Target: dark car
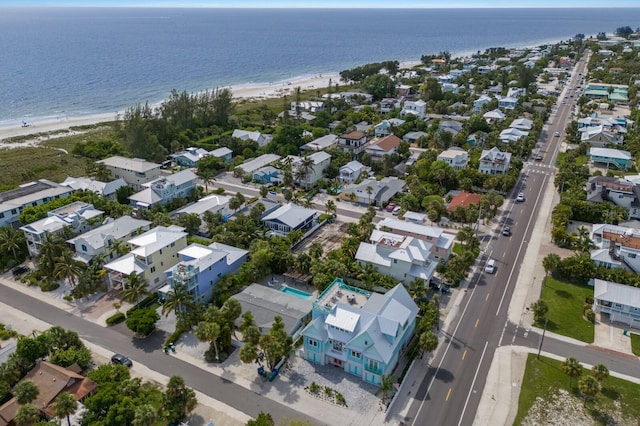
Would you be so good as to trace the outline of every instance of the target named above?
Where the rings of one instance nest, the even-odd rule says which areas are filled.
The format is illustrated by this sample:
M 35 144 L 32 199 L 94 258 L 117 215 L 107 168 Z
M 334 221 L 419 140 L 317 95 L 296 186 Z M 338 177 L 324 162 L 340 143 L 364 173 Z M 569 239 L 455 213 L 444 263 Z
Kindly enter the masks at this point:
M 502 231 L 502 235 L 505 236 L 510 236 L 512 235 L 511 230 L 509 226 L 505 226 Z
M 12 272 L 13 276 L 16 277 L 20 276 L 30 271 L 30 268 L 27 266 L 18 266 L 14 268 L 13 267 Z
M 132 367 L 132 361 L 127 357 L 121 354 L 115 353 L 111 358 L 111 362 L 114 364 L 125 365 L 128 367 Z

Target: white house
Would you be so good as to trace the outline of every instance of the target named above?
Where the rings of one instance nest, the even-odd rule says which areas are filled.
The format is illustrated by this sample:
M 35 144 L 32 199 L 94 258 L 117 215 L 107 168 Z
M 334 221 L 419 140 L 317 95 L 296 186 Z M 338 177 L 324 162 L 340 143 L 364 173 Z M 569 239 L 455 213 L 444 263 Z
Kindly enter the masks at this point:
M 412 237 L 429 243 L 430 257 L 438 262 L 441 259 L 447 260 L 451 255 L 455 239 L 455 235 L 449 233 L 438 227 L 424 225 L 405 220 L 401 220 L 393 218 L 385 218 L 376 224 L 376 229 L 380 231 L 388 232 L 408 237 Z
M 484 109 L 484 105 L 486 105 L 492 101 L 492 98 L 486 95 L 481 95 L 480 97 L 473 102 L 473 112 L 477 113 L 481 113 Z
M 426 102 L 422 100 L 416 101 L 405 101 L 401 114 L 403 116 L 410 114 L 415 115 L 420 118 L 424 119 L 426 116 Z
M 129 197 L 132 206 L 146 209 L 165 204 L 175 199 L 188 197 L 196 187 L 196 181 L 197 177 L 190 168 L 171 175 L 165 176 L 144 184 L 145 189 Z
M 366 147 L 365 152 L 370 156 L 372 161 L 382 161 L 385 155 L 391 155 L 397 152 L 398 148 L 402 142 L 402 140 L 392 134 L 373 141 Z
M 580 132 L 581 142 L 588 142 L 593 147 L 604 148 L 608 145 L 622 145 L 624 141 L 624 135 L 622 132 L 607 130 L 602 124 L 597 126 L 591 126 L 579 128 L 578 131 Z
M 478 169 L 480 173 L 486 174 L 497 175 L 507 173 L 510 167 L 511 157 L 511 153 L 505 152 L 501 152 L 498 148 L 494 147 L 489 150 L 483 150 L 479 161 L 479 165 Z
M 532 129 L 533 125 L 533 121 L 529 119 L 523 117 L 519 117 L 519 118 L 514 119 L 510 125 L 509 126 L 510 128 L 514 128 L 523 131 L 528 131 Z
M 366 167 L 358 161 L 354 160 L 346 164 L 340 168 L 339 180 L 343 183 L 347 184 L 351 184 L 355 182 L 361 175 L 363 171 L 365 171 Z
M 597 266 L 603 266 L 609 268 L 626 268 L 640 274 L 640 229 L 606 224 L 593 224 L 590 234 L 590 239 L 597 248 L 591 251 L 591 258 Z
M 264 135 L 258 131 L 250 131 L 238 129 L 235 129 L 232 134 L 232 137 L 243 140 L 251 140 L 257 143 L 261 148 L 271 142 L 273 136 L 269 135 Z
M 69 228 L 76 232 L 84 232 L 99 224 L 104 213 L 103 211 L 95 209 L 93 205 L 85 202 L 76 201 L 48 212 L 47 217 L 20 227 L 25 236 L 29 253 L 31 257 L 36 257 L 40 251 L 40 247 L 45 243 L 51 234 L 60 234 L 64 229 Z
M 72 193 L 73 189 L 45 179 L 41 179 L 37 181 L 24 184 L 14 189 L 0 193 L 0 226 L 14 226 L 18 224 L 20 215 L 23 209 L 27 207 L 40 205 L 55 199 L 66 197 Z
M 609 315 L 610 322 L 619 322 L 635 328 L 640 329 L 640 288 L 608 281 L 597 279 L 593 279 L 594 290 L 593 305 L 593 311 L 597 313 Z
M 268 215 L 264 216 L 261 220 L 264 226 L 270 229 L 272 233 L 279 235 L 288 235 L 291 231 L 298 230 L 306 231 L 312 226 L 315 219 L 318 214 L 316 210 L 302 207 L 292 203 L 289 203 L 282 206 Z
M 444 83 L 441 85 L 441 89 L 443 93 L 450 92 L 457 94 L 459 93 L 459 85 L 454 83 Z
M 437 161 L 444 161 L 456 170 L 460 170 L 466 168 L 468 164 L 469 159 L 469 155 L 464 149 L 457 147 L 452 147 L 440 153 L 437 157 Z
M 110 287 L 126 287 L 127 277 L 133 273 L 141 276 L 147 283 L 150 290 L 156 288 L 166 280 L 165 271 L 179 262 L 180 258 L 178 252 L 187 246 L 187 234 L 182 227 L 172 225 L 168 227 L 159 226 L 143 233 L 127 241 L 127 245 L 131 248 L 130 252 L 103 266 L 108 272 Z
M 399 109 L 401 105 L 399 100 L 395 98 L 385 98 L 380 101 L 380 113 L 385 114 L 396 108 Z
M 201 218 L 203 217 L 204 213 L 208 211 L 214 214 L 220 213 L 225 219 L 232 215 L 233 211 L 229 207 L 230 196 L 222 195 L 212 194 L 202 198 L 196 202 L 186 206 L 177 211 L 176 215 L 196 214 Z
M 292 160 L 292 173 L 295 183 L 303 188 L 308 189 L 314 187 L 320 179 L 324 178 L 324 173 L 331 163 L 331 155 L 323 151 L 318 151 L 304 157 L 291 156 Z M 306 163 L 310 166 L 305 168 Z
M 60 185 L 68 187 L 74 190 L 84 190 L 93 192 L 105 198 L 112 199 L 116 199 L 116 191 L 120 188 L 128 184 L 121 178 L 108 182 L 101 182 L 92 178 L 84 177 L 67 177 Z
M 400 126 L 405 123 L 405 121 L 397 118 L 390 118 L 392 119 L 384 120 L 377 124 L 374 128 L 374 134 L 376 138 L 379 138 L 391 134 L 391 128 Z
M 498 107 L 507 110 L 512 110 L 516 108 L 518 103 L 518 99 L 513 97 L 510 97 L 506 96 L 508 97 L 503 97 L 498 100 Z
M 494 110 L 484 113 L 483 116 L 487 121 L 488 122 L 499 122 L 503 121 L 507 117 L 506 116 L 502 111 L 498 109 L 494 109 Z
M 305 111 L 313 113 L 323 111 L 325 107 L 324 102 L 318 101 L 302 101 L 298 102 L 292 101 L 291 104 L 290 112 L 294 115 L 299 112 Z
M 106 159 L 95 162 L 104 165 L 110 172 L 115 180 L 121 178 L 135 191 L 140 191 L 144 188 L 143 185 L 160 177 L 161 165 L 136 158 L 129 158 L 118 156 L 113 156 Z
M 606 176 L 591 176 L 586 186 L 587 201 L 595 203 L 611 202 L 618 206 L 623 207 L 628 210 L 628 217 L 631 219 L 640 219 L 640 187 L 638 183 L 626 179 Z
M 264 154 L 260 156 L 255 158 L 249 159 L 237 167 L 243 174 L 248 175 L 252 175 L 256 171 L 264 167 L 274 163 L 282 158 L 282 157 L 276 154 Z
M 345 152 L 349 152 L 355 155 L 357 155 L 363 152 L 368 141 L 367 134 L 362 131 L 352 131 L 354 132 L 344 133 L 339 136 L 338 144 L 338 148 Z
M 365 179 L 359 184 L 351 184 L 344 187 L 341 193 L 341 197 L 348 200 L 352 199 L 358 203 L 382 206 L 385 204 L 405 187 L 405 181 L 394 177 L 386 177 L 378 181 L 374 178 L 369 178 Z
M 316 139 L 308 143 L 301 146 L 300 149 L 302 151 L 319 151 L 335 147 L 338 142 L 338 135 L 329 134 Z
M 503 143 L 507 143 L 516 142 L 525 138 L 530 133 L 527 131 L 523 131 L 516 128 L 510 128 L 512 127 L 500 131 L 499 138 Z
M 102 225 L 66 241 L 68 245 L 73 247 L 76 254 L 76 258 L 84 263 L 89 264 L 96 255 L 105 254 L 105 261 L 110 261 L 122 254 L 117 252 L 117 243 L 122 242 L 146 231 L 150 228 L 151 222 L 144 220 L 134 218 L 130 216 L 123 216 L 117 219 L 107 218 Z

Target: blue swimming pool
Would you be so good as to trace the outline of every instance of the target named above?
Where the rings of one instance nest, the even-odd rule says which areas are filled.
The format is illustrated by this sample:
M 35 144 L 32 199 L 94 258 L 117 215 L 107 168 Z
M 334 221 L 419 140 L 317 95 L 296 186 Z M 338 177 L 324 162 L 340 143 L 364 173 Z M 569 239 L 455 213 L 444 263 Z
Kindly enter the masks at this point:
M 288 294 L 304 299 L 310 299 L 314 296 L 313 295 L 304 291 L 293 288 L 287 286 L 283 286 L 280 290 L 281 291 Z

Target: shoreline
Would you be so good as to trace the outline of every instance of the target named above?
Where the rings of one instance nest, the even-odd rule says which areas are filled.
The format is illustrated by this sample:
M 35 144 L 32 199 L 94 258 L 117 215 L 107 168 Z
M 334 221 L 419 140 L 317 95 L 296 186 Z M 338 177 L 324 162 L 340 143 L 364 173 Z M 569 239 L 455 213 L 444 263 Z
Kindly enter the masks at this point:
M 302 75 L 274 82 L 248 83 L 233 85 L 219 86 L 223 89 L 230 89 L 235 100 L 256 100 L 277 98 L 294 93 L 295 89 L 299 87 L 303 90 L 310 90 L 328 87 L 330 79 L 333 83 L 341 84 L 339 73 L 334 71 Z M 28 126 L 23 127 L 24 119 L 12 119 L 0 123 L 0 144 L 4 139 L 66 130 L 72 127 L 98 124 L 117 120 L 123 115 L 125 111 L 115 111 L 113 112 L 71 116 L 45 117 L 36 117 L 27 122 Z M 500 46 L 506 49 L 524 49 L 536 47 L 542 45 L 555 45 L 566 39 L 557 40 L 544 40 L 527 42 L 521 45 L 509 46 Z M 418 59 L 399 61 L 399 69 L 405 69 L 413 68 L 423 63 Z M 477 52 L 469 50 L 451 53 L 452 58 L 458 59 L 471 56 Z M 160 106 L 164 100 L 149 103 L 152 108 Z M 584 38 L 588 38 L 595 35 L 588 35 Z

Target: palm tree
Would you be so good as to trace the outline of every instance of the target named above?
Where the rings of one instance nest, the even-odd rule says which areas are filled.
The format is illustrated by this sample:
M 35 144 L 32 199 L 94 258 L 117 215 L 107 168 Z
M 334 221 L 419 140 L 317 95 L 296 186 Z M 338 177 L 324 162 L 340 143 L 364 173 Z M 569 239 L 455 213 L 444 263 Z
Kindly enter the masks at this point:
M 267 187 L 263 185 L 263 186 L 260 187 L 259 191 L 260 195 L 262 198 L 266 198 L 268 194 L 269 190 L 268 187 Z
M 229 200 L 229 205 L 228 203 L 230 209 L 234 210 L 234 215 L 240 207 L 241 207 L 242 203 L 238 198 L 234 196 Z
M 572 379 L 581 376 L 583 367 L 576 358 L 570 357 L 565 360 L 562 364 L 562 370 L 569 378 L 569 386 L 572 387 Z
M 607 367 L 603 364 L 597 364 L 592 367 L 592 374 L 595 379 L 599 382 L 601 382 L 609 376 L 609 371 Z
M 300 184 L 302 186 L 306 188 L 308 185 L 301 184 L 306 180 L 309 175 L 314 173 L 314 160 L 308 157 L 304 157 L 301 161 L 298 166 L 297 175 L 296 177 Z
M 182 284 L 175 284 L 172 288 L 168 294 L 166 299 L 162 306 L 162 314 L 167 316 L 172 312 L 176 312 L 184 310 L 193 305 L 193 297 L 188 291 L 186 285 Z
M 63 251 L 66 247 L 64 241 L 55 235 L 49 234 L 46 239 L 40 247 L 37 258 L 39 268 L 44 271 L 46 275 L 52 277 L 57 260 L 62 254 Z
M 394 388 L 393 383 L 393 377 L 390 375 L 381 375 L 381 381 L 379 387 L 376 392 L 376 395 L 382 394 L 382 400 L 384 404 L 387 399 L 389 393 L 393 391 Z
M 584 402 L 585 406 L 589 399 L 594 399 L 600 390 L 601 386 L 599 382 L 594 377 L 590 375 L 585 376 L 580 378 L 578 383 L 578 387 L 581 393 L 586 397 Z
M 581 252 L 588 252 L 595 247 L 594 243 L 591 240 L 589 236 L 589 232 L 586 227 L 581 226 L 578 230 L 577 238 L 575 243 L 575 247 L 576 251 Z
M 55 278 L 61 280 L 67 279 L 70 284 L 75 287 L 77 278 L 81 276 L 85 268 L 83 263 L 74 258 L 74 253 L 67 249 L 63 249 L 61 256 L 56 259 L 56 263 L 53 272 Z
M 124 300 L 131 303 L 135 303 L 144 296 L 150 295 L 150 293 L 147 287 L 147 282 L 145 278 L 141 275 L 135 272 L 130 273 L 126 279 L 126 283 L 122 292 L 122 296 Z
M 214 178 L 214 173 L 212 169 L 206 168 L 202 169 L 198 168 L 197 170 L 197 174 L 200 179 L 204 182 L 205 186 L 205 193 L 208 193 L 208 184 L 212 183 L 215 179 Z
M 158 413 L 156 409 L 150 404 L 144 404 L 136 407 L 133 421 L 132 422 L 132 426 L 151 426 L 155 425 L 158 419 Z
M 197 337 L 199 341 L 208 342 L 213 345 L 215 351 L 215 355 L 217 362 L 219 359 L 219 354 L 217 344 L 217 340 L 220 336 L 221 330 L 220 325 L 214 322 L 202 321 L 197 325 L 195 332 L 196 339 Z
M 327 201 L 325 204 L 325 210 L 327 214 L 335 214 L 336 210 L 336 205 L 334 201 L 332 200 L 327 200 Z
M 23 232 L 8 226 L 0 228 L 0 252 L 11 253 L 13 259 L 18 261 L 18 254 L 26 250 L 26 240 Z
M 39 390 L 36 384 L 33 381 L 27 380 L 18 383 L 14 391 L 14 395 L 18 403 L 22 405 L 31 403 L 36 399 L 39 393 Z
M 460 241 L 465 245 L 469 245 L 469 244 L 475 236 L 475 233 L 473 229 L 469 226 L 465 226 L 459 230 L 457 234 L 456 239 Z
M 322 244 L 318 241 L 314 241 L 309 247 L 308 254 L 314 259 L 319 259 L 323 254 L 323 248 Z
M 17 412 L 14 420 L 17 426 L 32 426 L 39 422 L 41 418 L 41 412 L 34 404 L 29 403 L 21 406 Z
M 431 331 L 426 331 L 420 335 L 419 344 L 420 349 L 424 352 L 431 353 L 437 348 L 438 344 L 438 339 L 436 335 Z
M 559 255 L 555 253 L 550 253 L 546 256 L 545 256 L 542 263 L 544 268 L 547 275 L 552 274 L 558 269 L 561 264 L 561 259 Z
M 371 196 L 373 192 L 373 188 L 372 187 L 368 185 L 366 188 L 366 191 L 368 195 L 368 204 L 371 204 Z
M 66 418 L 67 420 L 68 426 L 71 426 L 70 415 L 76 412 L 78 403 L 76 399 L 73 395 L 68 392 L 63 392 L 58 395 L 55 401 L 54 408 L 54 413 L 56 417 L 61 419 Z

